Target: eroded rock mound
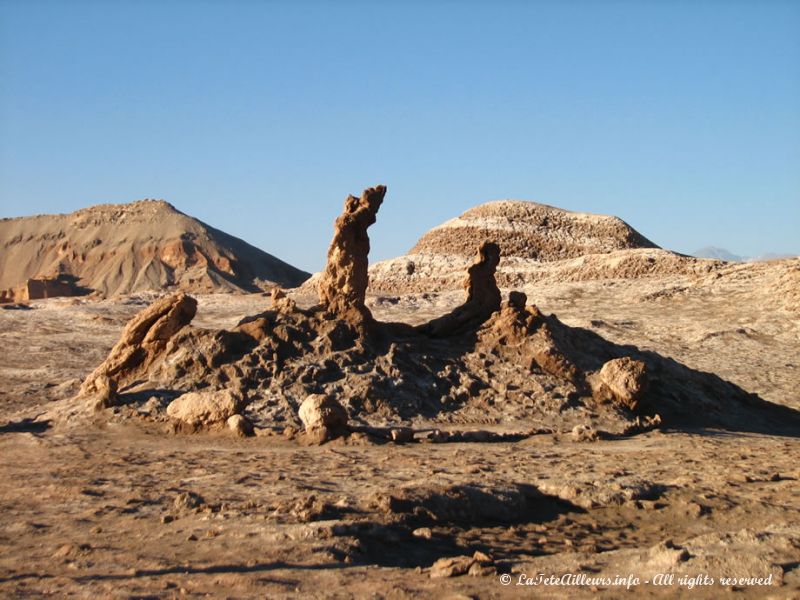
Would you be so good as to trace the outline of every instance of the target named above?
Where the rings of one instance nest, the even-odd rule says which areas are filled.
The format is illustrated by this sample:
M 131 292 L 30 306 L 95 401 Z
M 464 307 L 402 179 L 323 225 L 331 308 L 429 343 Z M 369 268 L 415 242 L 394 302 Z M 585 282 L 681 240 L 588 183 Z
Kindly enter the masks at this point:
M 304 310 L 278 291 L 271 309 L 243 320 L 232 330 L 207 330 L 186 325 L 194 314 L 195 303 L 184 294 L 161 300 L 133 319 L 107 360 L 84 382 L 83 393 L 99 393 L 103 385 L 128 398 L 144 397 L 159 389 L 179 392 L 227 390 L 236 397 L 248 398 L 242 414 L 257 427 L 270 428 L 302 425 L 324 442 L 332 432 L 368 426 L 365 430 L 397 420 L 415 423 L 519 423 L 534 431 L 592 431 L 585 439 L 596 439 L 602 435 L 633 433 L 660 423 L 667 426 L 713 426 L 750 430 L 800 427 L 796 412 L 771 405 L 714 375 L 698 372 L 651 352 L 615 344 L 590 331 L 565 325 L 555 315 L 545 315 L 520 292 L 512 292 L 503 303 L 494 276 L 500 256 L 498 246 L 489 242 L 479 245 L 478 260 L 467 270 L 465 304 L 451 314 L 420 327 L 374 321 L 364 305 L 369 240 L 366 234 L 385 195 L 383 186 L 366 190 L 360 198 L 349 197 L 337 225 L 320 294 L 321 304 Z M 431 427 L 430 442 L 465 439 Z M 419 439 L 413 434 L 384 436 L 409 441 Z

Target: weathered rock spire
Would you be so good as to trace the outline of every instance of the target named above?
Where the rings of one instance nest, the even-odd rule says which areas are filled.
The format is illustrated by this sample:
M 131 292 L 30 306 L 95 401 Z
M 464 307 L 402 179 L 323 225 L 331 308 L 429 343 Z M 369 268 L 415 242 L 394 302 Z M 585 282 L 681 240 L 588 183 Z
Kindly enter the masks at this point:
M 424 325 L 420 329 L 425 333 L 439 337 L 461 333 L 470 328 L 477 328 L 495 312 L 499 310 L 501 305 L 501 293 L 496 283 L 495 273 L 500 261 L 500 248 L 495 242 L 484 242 L 479 246 L 476 261 L 470 266 L 464 283 L 464 287 L 467 293 L 467 299 L 465 303 L 449 313 Z
M 386 192 L 386 186 L 381 185 L 364 190 L 360 198 L 349 195 L 345 202 L 344 211 L 335 221 L 334 236 L 328 251 L 327 264 L 319 283 L 319 299 L 327 311 L 341 317 L 371 320 L 371 313 L 365 305 L 365 298 L 368 285 L 368 257 L 370 246 L 367 230 L 376 220 L 376 216 Z

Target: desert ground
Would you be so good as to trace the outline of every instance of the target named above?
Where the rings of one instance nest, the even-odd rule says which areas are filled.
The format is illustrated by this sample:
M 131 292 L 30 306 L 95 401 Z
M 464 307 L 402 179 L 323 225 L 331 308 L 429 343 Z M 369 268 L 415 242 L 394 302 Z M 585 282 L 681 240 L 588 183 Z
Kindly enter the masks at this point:
M 150 417 L 147 403 L 136 405 L 142 419 L 129 419 L 130 407 L 116 407 L 96 414 L 89 423 L 53 418 L 114 345 L 127 321 L 157 297 L 154 292 L 105 299 L 59 298 L 29 302 L 29 309 L 1 310 L 0 467 L 0 593 L 3 597 L 148 598 L 194 597 L 345 598 L 697 597 L 800 598 L 800 431 L 767 432 L 713 428 L 657 428 L 633 435 L 594 439 L 556 428 L 515 436 L 437 442 L 436 435 L 408 444 L 385 443 L 357 433 L 322 444 L 310 444 L 280 427 L 257 428 L 255 437 L 237 437 L 227 430 L 183 434 Z M 525 288 L 529 301 L 568 324 L 593 330 L 612 341 L 639 346 L 701 371 L 712 372 L 773 403 L 800 409 L 800 321 L 785 291 L 769 287 L 798 271 L 797 261 L 760 265 L 733 265 L 705 279 L 687 275 L 538 284 Z M 367 303 L 378 320 L 419 323 L 447 312 L 464 299 L 459 292 L 370 296 Z M 269 306 L 263 294 L 199 294 L 195 327 L 228 328 Z M 491 419 L 483 423 L 466 415 L 445 424 L 416 419 L 382 424 L 518 433 L 520 422 Z M 314 298 L 296 297 L 299 305 L 314 303 Z

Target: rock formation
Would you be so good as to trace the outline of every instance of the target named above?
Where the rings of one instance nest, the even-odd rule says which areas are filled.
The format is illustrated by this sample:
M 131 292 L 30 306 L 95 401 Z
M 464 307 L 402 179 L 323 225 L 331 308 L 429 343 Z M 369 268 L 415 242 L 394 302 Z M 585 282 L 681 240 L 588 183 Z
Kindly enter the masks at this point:
M 144 200 L 128 204 L 95 206 L 64 215 L 48 215 L 0 220 L 0 302 L 16 302 L 60 295 L 79 295 L 94 291 L 107 295 L 173 288 L 197 292 L 240 291 L 253 292 L 278 285 L 292 287 L 304 281 L 309 275 L 242 241 L 182 213 L 164 201 Z
M 139 314 L 127 324 L 118 343 L 114 347 L 106 359 L 81 385 L 81 395 L 87 397 L 96 397 L 101 394 L 100 403 L 107 406 L 113 401 L 114 391 L 136 380 L 164 351 L 170 338 L 191 322 L 196 313 L 197 301 L 183 292 L 158 300 Z
M 443 292 L 459 289 L 463 272 L 472 259 L 475 247 L 485 242 L 497 243 L 503 257 L 496 274 L 499 287 L 531 291 L 538 283 L 650 277 L 672 274 L 703 275 L 725 267 L 722 261 L 697 259 L 661 249 L 617 217 L 573 212 L 531 202 L 503 200 L 479 205 L 425 233 L 407 255 L 379 262 L 370 268 L 370 292 L 378 294 L 397 294 Z M 313 278 L 303 286 L 313 286 Z
M 501 307 L 501 293 L 496 283 L 495 272 L 500 261 L 500 248 L 494 242 L 484 242 L 479 247 L 476 261 L 468 268 L 467 276 L 464 282 L 464 287 L 467 293 L 466 302 L 451 313 L 434 320 L 419 329 L 429 335 L 441 337 L 455 334 L 471 328 L 475 329 Z
M 670 359 L 632 347 L 615 344 L 590 331 L 569 326 L 528 303 L 525 293 L 511 292 L 504 304 L 494 276 L 500 257 L 498 245 L 488 242 L 481 244 L 476 262 L 467 270 L 465 303 L 452 313 L 418 328 L 375 321 L 365 306 L 369 242 L 366 232 L 383 200 L 385 187 L 367 189 L 360 198 L 349 197 L 337 223 L 317 307 L 302 309 L 280 292 L 274 294 L 272 309 L 247 318 L 231 330 L 210 330 L 187 326 L 195 311 L 195 301 L 182 294 L 162 299 L 133 319 L 106 361 L 84 382 L 82 392 L 104 406 L 115 392 L 130 402 L 155 394 L 222 393 L 247 399 L 241 415 L 258 428 L 303 426 L 320 442 L 347 431 L 348 421 L 371 427 L 395 419 L 461 422 L 521 422 L 529 429 L 592 432 L 581 439 L 632 433 L 662 422 L 667 426 L 714 426 L 749 430 L 799 426 L 796 412 L 774 406 L 711 374 L 694 371 Z M 466 438 L 433 429 L 428 437 L 435 442 Z M 383 436 L 400 441 L 416 440 L 414 433 Z
M 343 214 L 336 219 L 333 239 L 329 248 L 326 267 L 318 285 L 320 301 L 327 311 L 342 318 L 371 321 L 371 314 L 364 304 L 368 285 L 368 255 L 371 247 L 367 230 L 374 223 L 386 192 L 386 186 L 378 186 L 365 190 L 359 199 L 351 195 L 346 199 Z

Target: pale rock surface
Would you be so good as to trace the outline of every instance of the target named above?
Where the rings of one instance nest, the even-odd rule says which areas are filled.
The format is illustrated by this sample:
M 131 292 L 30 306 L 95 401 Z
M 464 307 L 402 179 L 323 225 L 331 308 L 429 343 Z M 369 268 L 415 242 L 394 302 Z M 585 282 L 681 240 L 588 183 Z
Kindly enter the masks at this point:
M 640 399 L 646 390 L 648 382 L 646 367 L 644 362 L 627 357 L 613 359 L 605 363 L 599 373 L 600 393 L 609 392 L 613 400 L 628 409 L 634 411 L 636 410 Z
M 174 419 L 195 427 L 206 427 L 225 423 L 240 410 L 243 399 L 229 390 L 205 390 L 185 393 L 174 400 L 167 406 L 167 414 Z
M 312 394 L 307 397 L 300 407 L 298 415 L 305 428 L 307 433 L 319 432 L 319 431 L 331 433 L 340 432 L 347 427 L 348 419 L 347 412 L 335 398 L 321 394 Z
M 248 437 L 254 435 L 254 429 L 252 423 L 245 417 L 239 414 L 234 414 L 227 419 L 227 426 L 232 432 L 240 437 Z

